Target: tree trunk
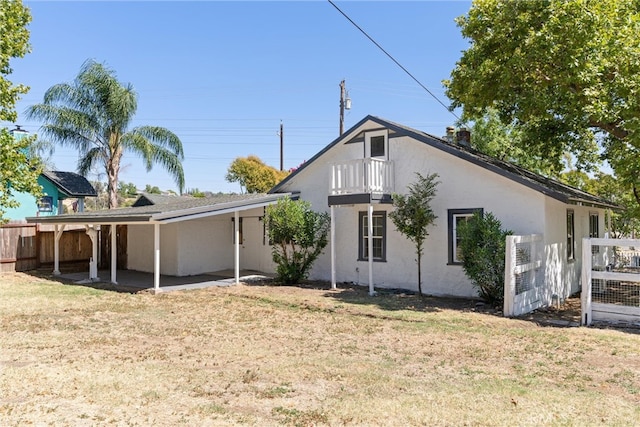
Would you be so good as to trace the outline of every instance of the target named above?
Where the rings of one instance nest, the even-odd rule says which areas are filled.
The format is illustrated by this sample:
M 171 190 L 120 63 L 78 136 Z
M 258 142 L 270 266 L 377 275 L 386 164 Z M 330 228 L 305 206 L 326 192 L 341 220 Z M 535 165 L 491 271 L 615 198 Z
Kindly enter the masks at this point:
M 418 274 L 418 287 L 419 295 L 422 296 L 421 276 L 421 250 L 419 250 L 417 254 Z
M 116 157 L 111 159 L 107 162 L 107 166 L 106 169 L 108 181 L 108 190 L 109 209 L 116 208 L 118 207 L 118 193 L 117 195 L 118 187 L 119 161 L 120 159 Z

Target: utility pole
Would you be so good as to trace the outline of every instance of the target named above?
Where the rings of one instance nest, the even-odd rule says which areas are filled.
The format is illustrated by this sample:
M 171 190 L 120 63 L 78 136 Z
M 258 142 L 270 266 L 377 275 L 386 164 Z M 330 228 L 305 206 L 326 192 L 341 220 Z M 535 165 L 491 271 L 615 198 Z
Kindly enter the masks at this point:
M 339 130 L 339 135 L 342 135 L 344 132 L 344 121 L 345 99 L 346 92 L 345 85 L 345 80 L 342 80 L 339 86 L 340 86 L 340 107 Z
M 345 85 L 345 80 L 342 80 L 340 84 L 340 117 L 339 132 L 341 136 L 344 132 L 344 110 L 351 110 L 351 100 L 348 96 Z
M 280 126 L 280 130 L 278 134 L 280 137 L 280 171 L 284 171 L 283 158 L 283 149 L 284 137 L 283 124 L 281 120 Z

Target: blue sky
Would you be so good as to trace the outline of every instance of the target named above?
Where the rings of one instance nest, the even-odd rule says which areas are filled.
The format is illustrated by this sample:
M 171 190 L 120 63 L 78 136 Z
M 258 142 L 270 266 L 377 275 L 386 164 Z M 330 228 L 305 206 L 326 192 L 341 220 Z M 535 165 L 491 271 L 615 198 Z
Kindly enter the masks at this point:
M 396 65 L 327 1 L 245 2 L 196 1 L 192 2 L 143 1 L 79 2 L 25 1 L 32 13 L 31 34 L 32 52 L 23 58 L 13 60 L 10 80 L 32 88 L 17 105 L 18 124 L 35 134 L 41 124 L 24 120 L 23 113 L 27 106 L 41 102 L 45 91 L 52 85 L 73 80 L 85 60 L 92 58 L 113 68 L 121 82 L 133 84 L 139 96 L 135 125 L 160 125 L 173 131 L 183 140 L 186 187 L 212 191 L 240 192 L 240 185 L 224 181 L 226 170 L 235 157 L 253 154 L 274 167 L 279 167 L 280 139 L 278 133 L 281 121 L 284 127 L 284 168 L 296 167 L 339 136 L 339 82 L 344 79 L 353 108 L 345 114 L 345 129 L 371 114 L 440 136 L 456 119 Z M 453 20 L 470 9 L 469 1 L 431 1 L 387 2 L 335 1 L 336 5 L 448 106 L 441 81 L 447 79 L 467 44 Z M 125 154 L 119 180 L 144 188 L 147 183 L 165 190 L 178 188 L 159 165 L 149 173 L 135 156 Z M 57 147 L 52 159 L 57 170 L 75 170 L 78 155 L 71 149 Z

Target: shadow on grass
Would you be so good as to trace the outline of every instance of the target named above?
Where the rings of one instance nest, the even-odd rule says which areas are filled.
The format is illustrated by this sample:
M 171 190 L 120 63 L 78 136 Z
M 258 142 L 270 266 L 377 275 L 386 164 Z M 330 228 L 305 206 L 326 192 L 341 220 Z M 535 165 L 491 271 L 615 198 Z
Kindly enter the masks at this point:
M 308 280 L 292 285 L 284 285 L 273 279 L 265 279 L 244 283 L 249 286 L 266 286 L 276 288 L 287 286 L 303 289 L 324 290 L 323 297 L 334 300 L 339 304 L 343 303 L 364 306 L 376 307 L 382 310 L 389 311 L 437 312 L 447 309 L 465 312 L 473 311 L 493 314 L 497 311 L 476 299 L 435 297 L 426 295 L 420 296 L 415 292 L 404 289 L 391 289 L 377 288 L 375 296 L 370 296 L 367 287 L 348 283 L 338 283 L 335 290 L 331 289 L 330 283 L 325 281 L 314 281 Z
M 117 284 L 113 284 L 107 281 L 94 281 L 96 282 L 84 281 L 80 282 L 60 276 L 36 270 L 23 272 L 36 278 L 37 278 L 59 283 L 66 286 L 76 286 L 85 287 L 98 290 L 113 291 L 111 292 L 136 294 L 144 290 L 139 287 L 135 287 Z

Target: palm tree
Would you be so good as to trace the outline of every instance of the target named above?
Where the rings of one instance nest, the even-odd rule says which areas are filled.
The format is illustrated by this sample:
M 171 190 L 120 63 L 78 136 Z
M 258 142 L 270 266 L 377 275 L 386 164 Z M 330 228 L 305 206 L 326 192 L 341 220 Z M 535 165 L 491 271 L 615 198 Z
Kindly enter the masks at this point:
M 118 207 L 117 191 L 118 181 L 122 155 L 127 151 L 140 155 L 145 163 L 148 172 L 156 162 L 161 165 L 173 176 L 181 194 L 184 187 L 184 174 L 181 161 L 184 157 L 181 140 L 173 133 L 163 127 L 151 126 L 141 126 L 128 130 L 130 124 L 137 109 L 137 94 L 130 84 L 123 85 L 117 79 L 114 71 L 103 64 L 88 59 L 82 66 L 78 74 L 73 82 L 56 84 L 46 91 L 43 103 L 29 107 L 26 113 L 28 118 L 44 121 L 40 131 L 42 135 L 63 146 L 70 146 L 78 149 L 80 156 L 77 169 L 79 174 L 85 176 L 94 165 L 104 165 L 107 177 L 107 189 L 109 196 L 109 208 Z

